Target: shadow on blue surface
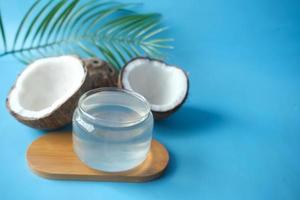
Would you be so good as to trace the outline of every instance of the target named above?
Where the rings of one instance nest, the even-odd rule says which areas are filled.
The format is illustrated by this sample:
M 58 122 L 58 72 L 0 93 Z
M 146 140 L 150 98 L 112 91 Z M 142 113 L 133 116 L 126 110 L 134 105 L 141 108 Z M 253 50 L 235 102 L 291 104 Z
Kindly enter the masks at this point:
M 175 174 L 177 167 L 176 157 L 173 153 L 172 151 L 168 150 L 169 152 L 169 162 L 167 167 L 164 173 L 160 178 L 161 179 L 167 179 L 171 177 Z
M 66 131 L 72 131 L 72 125 L 71 123 L 63 127 L 58 129 L 48 130 L 40 130 L 32 128 L 29 129 L 33 130 L 31 132 L 35 135 L 41 136 L 48 133 L 49 132 L 58 132 L 63 131 L 61 132 Z
M 185 133 L 181 135 L 186 137 L 188 133 L 196 133 L 192 131 L 203 130 L 213 128 L 225 122 L 225 119 L 223 115 L 214 111 L 202 109 L 197 107 L 187 106 L 183 106 L 183 107 L 171 116 L 168 118 L 162 121 L 157 121 L 155 125 L 159 128 L 173 130 L 171 131 L 165 131 L 165 134 L 170 133 L 174 134 L 174 130 L 176 130 L 176 132 L 180 132 Z
M 226 119 L 225 115 L 218 112 L 214 110 L 207 109 L 203 109 L 198 107 L 194 107 L 189 105 L 185 105 L 179 110 L 167 119 L 160 121 L 156 121 L 155 127 L 160 137 L 163 135 L 174 139 L 174 136 L 179 137 L 184 137 L 193 136 L 190 134 L 203 134 L 207 130 L 215 128 L 226 123 L 227 123 L 228 119 Z M 177 153 L 172 151 L 172 148 L 168 148 L 168 146 L 166 146 L 169 152 L 169 156 L 170 158 L 169 163 L 164 175 L 160 178 L 163 180 L 165 179 L 169 179 L 177 173 L 179 161 L 176 159 L 182 159 Z M 159 140 L 163 142 L 164 146 L 165 144 L 166 138 Z M 189 166 L 195 166 L 194 164 Z
M 72 131 L 72 123 L 69 124 L 60 129 L 57 130 L 61 131 Z

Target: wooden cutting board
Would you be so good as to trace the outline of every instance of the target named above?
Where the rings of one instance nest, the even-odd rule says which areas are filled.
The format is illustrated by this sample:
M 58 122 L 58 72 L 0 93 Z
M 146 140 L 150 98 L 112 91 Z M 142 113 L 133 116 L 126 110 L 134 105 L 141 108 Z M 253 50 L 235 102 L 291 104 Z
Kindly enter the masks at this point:
M 151 180 L 160 177 L 166 169 L 169 159 L 169 154 L 165 147 L 157 141 L 153 140 L 151 145 L 151 149 L 146 160 L 139 166 L 131 170 L 123 172 L 111 173 L 91 169 L 79 160 L 73 151 L 72 144 L 72 132 L 50 132 L 40 137 L 31 144 L 27 152 L 27 158 L 28 164 L 32 171 L 38 175 L 46 178 L 53 179 L 78 180 L 110 181 L 129 182 L 142 182 Z

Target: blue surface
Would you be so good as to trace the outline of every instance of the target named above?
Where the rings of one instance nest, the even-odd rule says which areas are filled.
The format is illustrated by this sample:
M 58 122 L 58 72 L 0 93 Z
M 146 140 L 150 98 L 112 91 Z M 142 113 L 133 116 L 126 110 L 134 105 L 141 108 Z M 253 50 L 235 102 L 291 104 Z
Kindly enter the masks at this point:
M 129 183 L 85 182 L 47 180 L 34 175 L 27 166 L 25 158 L 26 150 L 32 141 L 43 134 L 43 133 L 20 124 L 7 113 L 4 103 L 8 91 L 23 66 L 11 57 L 3 57 L 0 61 L 0 97 L 1 101 L 0 114 L 0 200 L 17 199 L 41 199 L 45 200 L 60 199 L 170 199 L 233 200 L 237 199 L 252 200 L 281 199 L 294 200 L 300 199 L 300 75 L 300 5 L 298 1 L 260 0 L 245 1 L 231 0 L 190 0 L 182 1 L 166 0 L 154 1 L 146 0 L 141 10 L 162 12 L 165 22 L 171 27 L 170 34 L 177 40 L 173 43 L 177 48 L 169 54 L 168 62 L 181 66 L 189 72 L 191 83 L 189 99 L 181 110 L 170 118 L 155 125 L 155 137 L 167 146 L 171 155 L 171 161 L 165 176 L 158 180 L 141 184 Z M 26 1 L 11 0 L 0 3 L 9 33 L 14 33 L 16 25 L 25 10 L 30 4 Z

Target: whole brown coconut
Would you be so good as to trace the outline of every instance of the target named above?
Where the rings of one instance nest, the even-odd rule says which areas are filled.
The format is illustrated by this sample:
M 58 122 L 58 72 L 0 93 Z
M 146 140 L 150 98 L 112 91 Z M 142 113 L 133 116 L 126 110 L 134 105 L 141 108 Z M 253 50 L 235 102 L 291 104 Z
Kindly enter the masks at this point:
M 122 88 L 134 91 L 143 95 L 147 99 L 151 106 L 151 110 L 153 114 L 155 119 L 163 119 L 169 116 L 180 108 L 186 100 L 188 95 L 189 86 L 189 82 L 188 77 L 186 72 L 180 68 L 175 66 L 168 65 L 162 61 L 145 57 L 138 57 L 133 59 L 126 64 L 121 71 L 119 75 L 118 86 Z
M 117 85 L 117 81 L 118 73 L 114 68 L 105 62 L 95 58 L 84 60 L 74 56 L 60 56 L 58 57 L 50 57 L 37 60 L 26 67 L 24 71 L 19 75 L 6 100 L 6 104 L 9 111 L 17 120 L 31 127 L 39 129 L 54 129 L 62 127 L 71 122 L 73 113 L 77 105 L 80 96 L 87 91 L 99 87 L 113 87 Z

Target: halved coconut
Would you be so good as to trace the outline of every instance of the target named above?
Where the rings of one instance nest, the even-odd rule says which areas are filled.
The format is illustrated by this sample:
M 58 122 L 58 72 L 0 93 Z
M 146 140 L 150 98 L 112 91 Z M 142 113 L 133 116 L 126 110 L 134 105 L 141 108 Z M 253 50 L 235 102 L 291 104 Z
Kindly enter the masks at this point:
M 139 93 L 145 97 L 151 105 L 151 109 L 156 120 L 157 119 L 162 119 L 168 116 L 177 110 L 183 104 L 186 99 L 188 95 L 189 83 L 187 74 L 181 69 L 175 66 L 168 65 L 161 61 L 153 59 L 143 57 L 139 57 L 132 60 L 125 65 L 119 75 L 119 87 L 134 91 Z
M 10 112 L 16 119 L 25 124 L 34 128 L 43 129 L 55 129 L 63 126 L 71 122 L 73 113 L 76 107 L 80 96 L 88 90 L 102 86 L 115 86 L 117 81 L 117 73 L 114 69 L 106 63 L 97 59 L 81 60 L 80 58 L 73 56 L 60 56 L 40 59 L 27 66 L 17 79 L 8 96 L 6 102 L 7 107 Z

